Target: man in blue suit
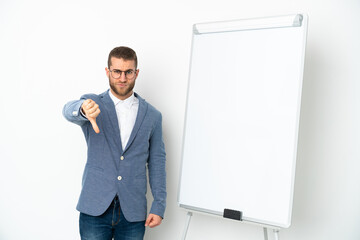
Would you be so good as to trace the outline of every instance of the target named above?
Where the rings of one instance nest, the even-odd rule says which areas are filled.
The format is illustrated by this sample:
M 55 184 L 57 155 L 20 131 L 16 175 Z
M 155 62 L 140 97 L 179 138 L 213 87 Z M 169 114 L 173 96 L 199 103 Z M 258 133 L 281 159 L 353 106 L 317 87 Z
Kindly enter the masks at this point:
M 154 227 L 160 225 L 165 212 L 166 200 L 165 150 L 162 135 L 162 114 L 137 94 L 132 91 L 139 73 L 136 53 L 128 47 L 117 47 L 110 52 L 106 72 L 109 81 L 110 89 L 99 95 L 91 94 L 84 95 L 78 100 L 68 102 L 63 109 L 63 114 L 66 119 L 80 126 L 83 132 L 88 146 L 87 159 L 83 175 L 82 188 L 77 208 L 80 212 L 79 224 L 81 239 L 86 240 L 140 240 L 144 238 L 145 226 Z M 147 215 L 147 203 L 146 199 L 147 185 L 147 173 L 147 169 L 153 200 L 149 215 Z

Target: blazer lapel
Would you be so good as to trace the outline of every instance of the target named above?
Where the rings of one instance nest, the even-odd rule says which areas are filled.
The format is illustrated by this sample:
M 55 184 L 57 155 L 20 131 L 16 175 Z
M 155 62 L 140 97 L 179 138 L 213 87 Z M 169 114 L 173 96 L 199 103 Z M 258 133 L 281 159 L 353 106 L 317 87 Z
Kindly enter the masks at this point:
M 145 101 L 145 100 L 141 98 L 138 94 L 135 93 L 135 97 L 137 97 L 139 101 L 139 106 L 137 115 L 136 119 L 135 124 L 131 133 L 130 137 L 126 146 L 124 150 L 124 152 L 127 150 L 133 141 L 144 119 L 145 118 L 148 106 Z
M 101 95 L 101 98 L 104 104 L 102 105 L 105 107 L 106 111 L 106 115 L 110 124 L 103 124 L 103 127 L 108 131 L 104 131 L 104 134 L 111 137 L 113 139 L 114 143 L 117 147 L 122 153 L 122 147 L 119 126 L 116 112 L 115 108 L 114 103 L 110 97 L 108 92 L 109 90 L 107 91 Z M 105 134 L 108 133 L 110 134 Z

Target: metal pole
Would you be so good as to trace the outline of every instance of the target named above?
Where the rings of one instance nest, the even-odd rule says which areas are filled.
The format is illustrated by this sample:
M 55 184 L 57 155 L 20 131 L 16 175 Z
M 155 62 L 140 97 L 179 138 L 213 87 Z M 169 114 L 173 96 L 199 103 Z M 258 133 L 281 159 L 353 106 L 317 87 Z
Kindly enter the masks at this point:
M 192 212 L 188 212 L 187 215 L 187 217 L 183 233 L 182 238 L 182 240 L 185 240 L 186 238 L 187 233 L 189 226 L 192 215 Z
M 268 240 L 268 233 L 267 228 L 264 227 L 263 229 L 264 233 L 264 240 Z
M 274 232 L 274 236 L 275 238 L 273 239 L 278 240 L 279 240 L 279 230 L 278 229 L 274 229 L 273 232 Z

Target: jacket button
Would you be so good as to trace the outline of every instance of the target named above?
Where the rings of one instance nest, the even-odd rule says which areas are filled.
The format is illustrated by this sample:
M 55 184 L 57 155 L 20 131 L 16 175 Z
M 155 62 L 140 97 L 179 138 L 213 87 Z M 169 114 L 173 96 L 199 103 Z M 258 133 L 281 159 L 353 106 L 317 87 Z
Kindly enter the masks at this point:
M 121 155 L 120 160 L 124 160 L 124 156 L 122 156 Z
M 117 178 L 119 181 L 123 179 L 121 178 L 123 177 L 119 176 Z

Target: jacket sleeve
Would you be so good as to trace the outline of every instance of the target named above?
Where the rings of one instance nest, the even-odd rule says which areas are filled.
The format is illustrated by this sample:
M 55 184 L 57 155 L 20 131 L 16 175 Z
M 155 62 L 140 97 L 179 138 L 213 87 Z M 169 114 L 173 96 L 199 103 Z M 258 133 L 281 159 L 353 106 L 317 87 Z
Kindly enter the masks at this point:
M 63 108 L 63 116 L 69 121 L 76 124 L 81 126 L 88 122 L 88 119 L 82 115 L 80 111 L 82 104 L 82 103 L 86 100 L 82 98 L 79 100 L 71 101 L 65 104 L 65 105 Z
M 166 198 L 167 194 L 166 191 L 166 172 L 165 165 L 166 159 L 165 148 L 163 140 L 162 131 L 162 119 L 161 113 L 154 129 L 150 139 L 150 147 L 148 163 L 149 179 L 151 190 L 154 200 L 151 207 L 150 212 L 151 213 L 161 216 L 163 219 L 166 206 Z

